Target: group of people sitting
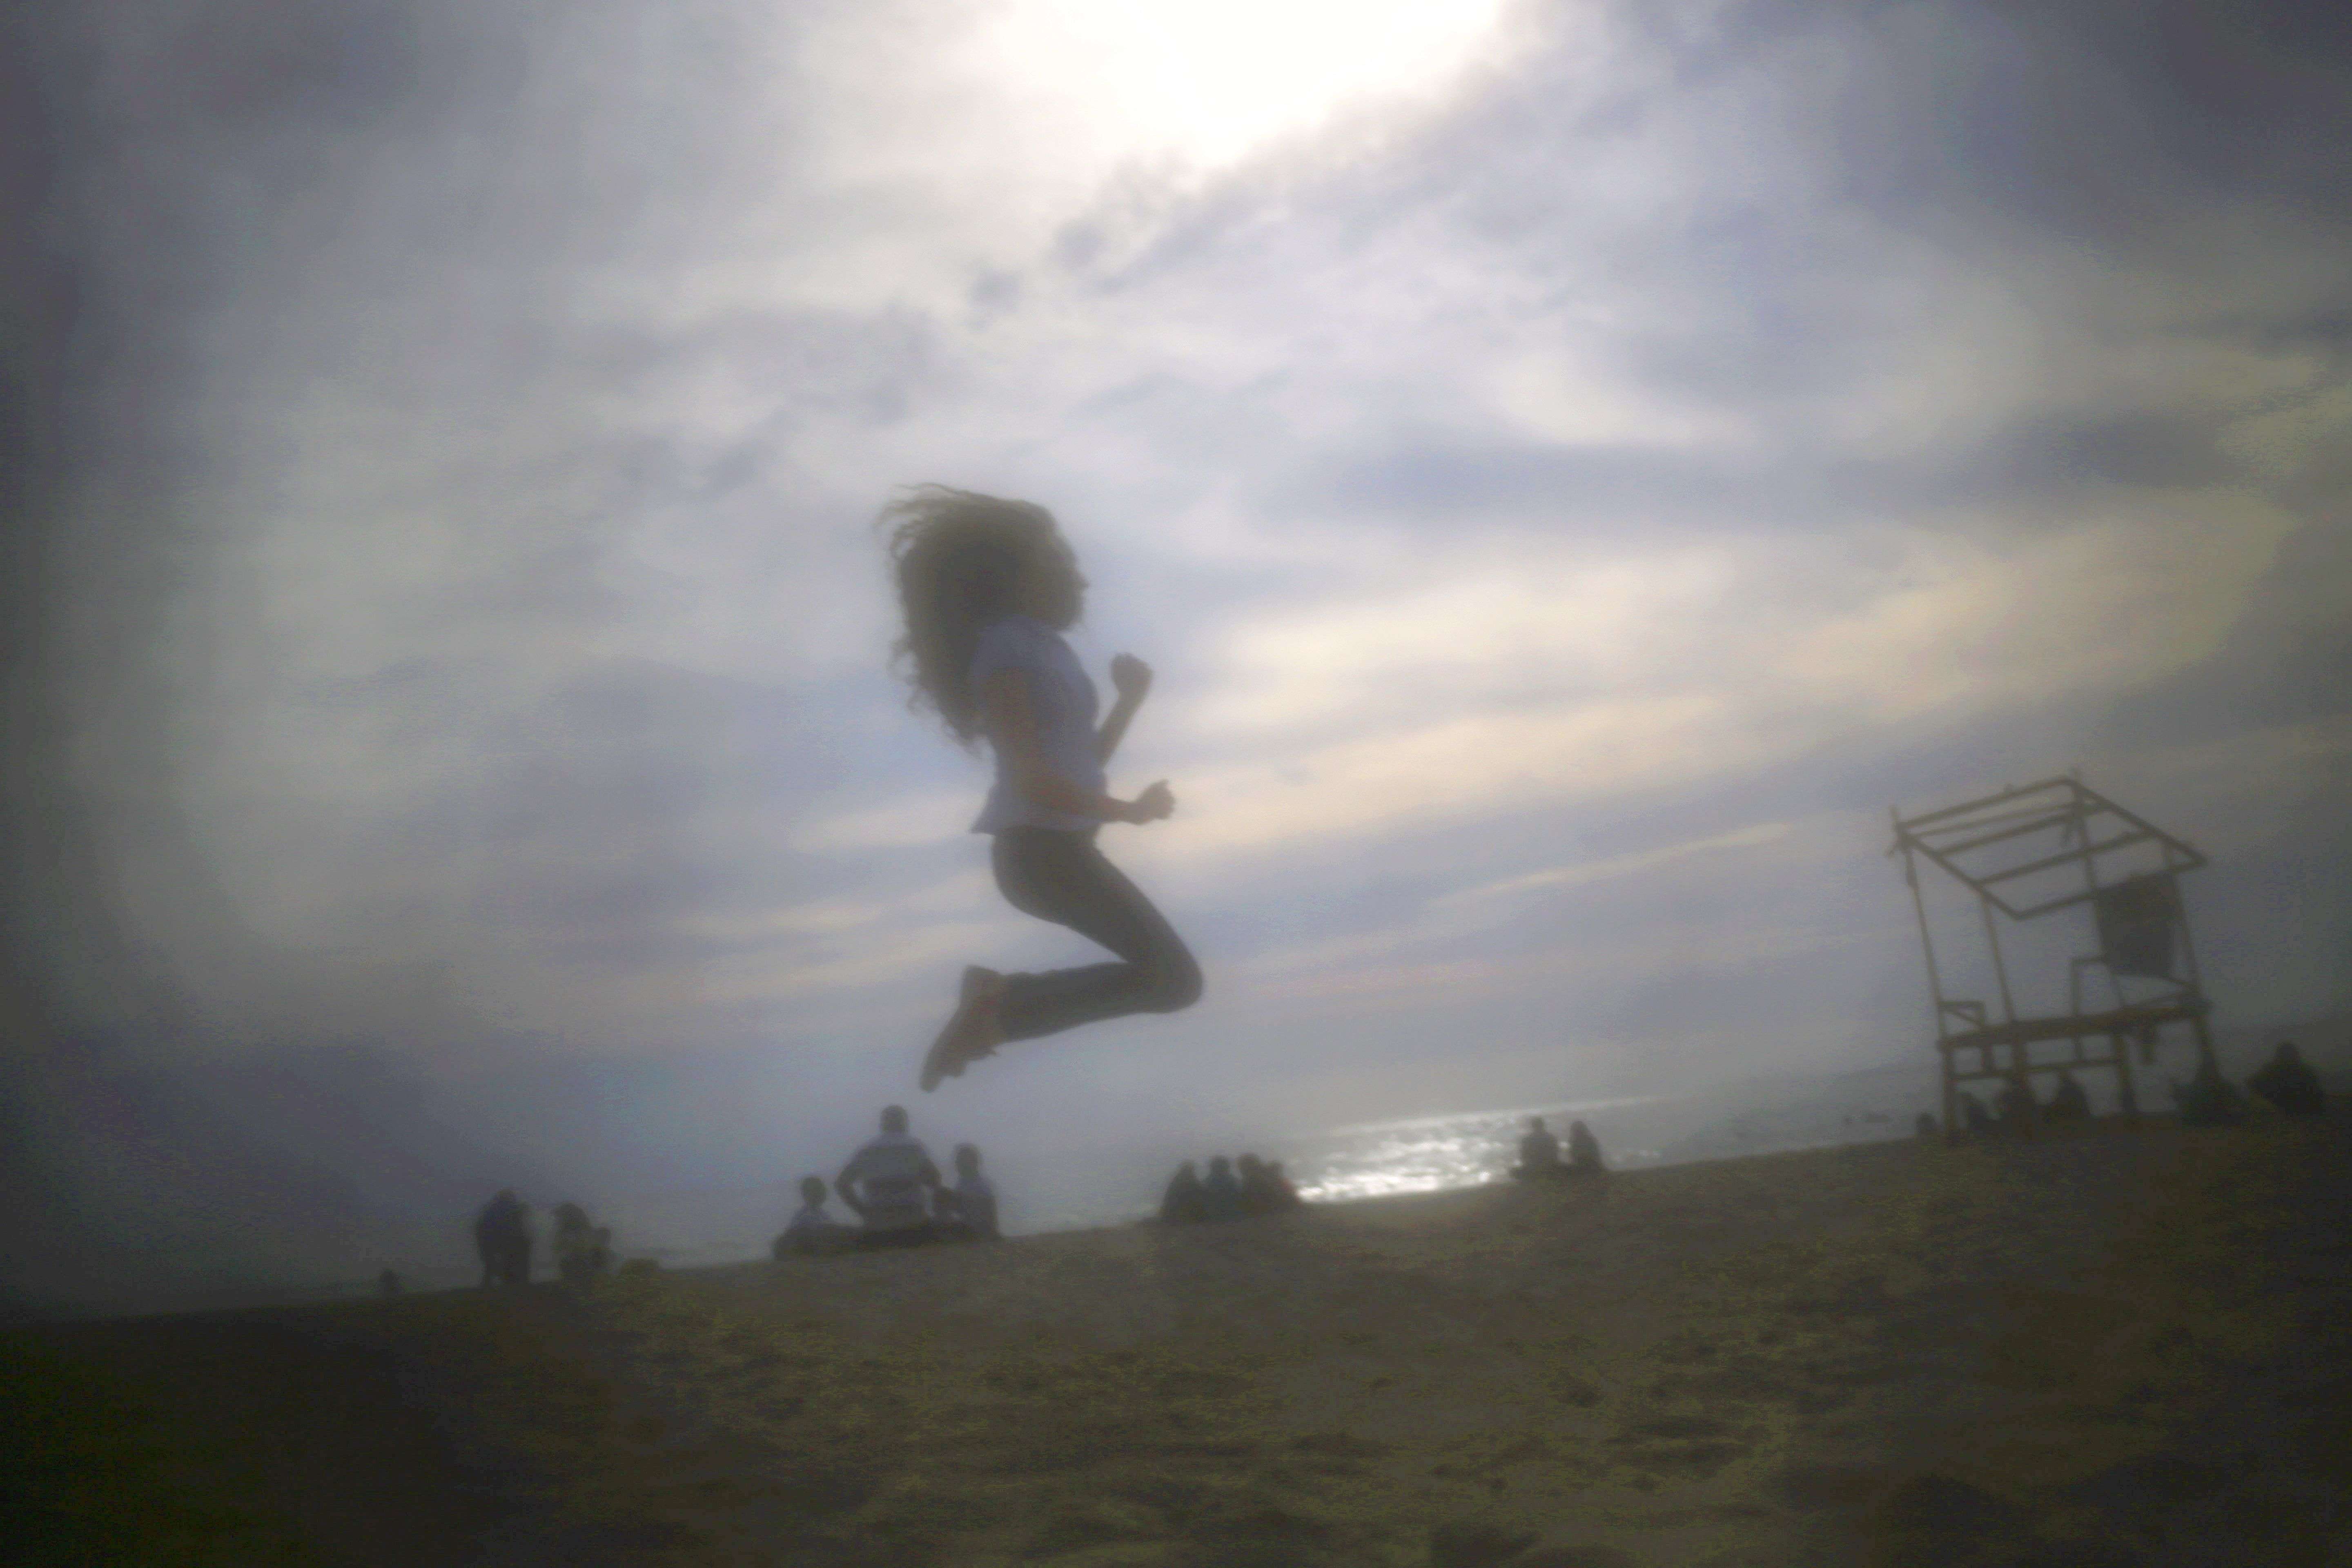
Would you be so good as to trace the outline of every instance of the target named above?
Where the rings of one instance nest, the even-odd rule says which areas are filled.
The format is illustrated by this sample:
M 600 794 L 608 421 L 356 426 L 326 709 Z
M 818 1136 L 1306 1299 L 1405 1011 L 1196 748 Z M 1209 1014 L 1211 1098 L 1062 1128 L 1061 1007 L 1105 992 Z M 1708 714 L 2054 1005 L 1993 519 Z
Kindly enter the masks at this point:
M 1987 1134 L 2030 1115 L 2042 1122 L 2086 1121 L 2093 1116 L 2087 1094 L 2068 1068 L 2061 1068 L 2050 1100 L 2039 1103 L 2030 1089 L 2012 1080 L 2003 1086 L 1990 1110 L 1975 1095 L 1962 1090 L 1957 1098 L 1966 1131 Z M 2325 1115 L 2326 1101 L 2325 1088 L 2292 1040 L 2276 1046 L 2272 1059 L 2247 1079 L 2247 1089 L 2280 1113 L 2290 1116 Z M 2191 1126 L 2228 1125 L 2242 1119 L 2247 1097 L 2222 1077 L 2217 1063 L 2207 1056 L 2188 1082 L 2173 1081 L 2172 1094 L 2180 1122 Z M 1934 1136 L 1939 1129 L 1932 1113 L 1921 1112 L 1916 1127 L 1920 1137 Z
M 1519 1140 L 1519 1161 L 1509 1172 L 1514 1180 L 1529 1181 L 1603 1174 L 1606 1169 L 1598 1140 L 1581 1120 L 1570 1122 L 1567 1157 L 1563 1160 L 1559 1141 L 1548 1128 L 1541 1115 L 1528 1118 L 1528 1130 Z
M 1282 1161 L 1264 1161 L 1255 1154 L 1244 1153 L 1233 1160 L 1222 1155 L 1211 1158 L 1207 1175 L 1201 1175 L 1193 1161 L 1183 1161 L 1166 1186 L 1159 1216 L 1163 1223 L 1189 1223 L 1232 1219 L 1284 1211 L 1300 1206 L 1303 1201 L 1285 1173 Z
M 774 1258 L 861 1249 L 900 1247 L 940 1242 L 1000 1239 L 997 1202 L 992 1184 L 982 1173 L 981 1152 L 971 1143 L 959 1144 L 952 1154 L 956 1178 L 951 1185 L 943 1178 L 922 1142 L 910 1134 L 905 1109 L 894 1105 L 882 1111 L 880 1133 L 856 1152 L 830 1185 L 857 1219 L 856 1224 L 836 1220 L 827 1212 L 828 1184 L 821 1176 L 808 1175 L 801 1183 L 803 1205 L 771 1247 Z
M 2247 1079 L 2248 1088 L 2284 1115 L 2315 1117 L 2326 1114 L 2326 1094 L 2321 1080 L 2302 1057 L 2298 1047 L 2292 1041 L 2282 1041 L 2275 1048 L 2272 1059 Z
M 586 1211 L 577 1204 L 568 1202 L 558 1205 L 554 1212 L 556 1226 L 554 1249 L 559 1278 L 568 1286 L 585 1287 L 610 1271 L 614 1264 L 610 1227 L 594 1226 Z
M 2246 1089 L 2280 1114 L 2294 1117 L 2315 1117 L 2326 1114 L 2326 1092 L 2316 1074 L 2304 1059 L 2297 1045 L 2290 1040 L 2278 1043 L 2270 1060 L 2246 1079 Z M 2172 1095 L 2180 1121 L 2186 1126 L 2216 1126 L 2234 1123 L 2243 1117 L 2248 1098 L 2221 1076 L 2216 1063 L 2207 1055 L 2189 1083 L 2173 1082 Z
M 528 1284 L 535 1239 L 530 1221 L 530 1208 L 509 1188 L 499 1192 L 478 1214 L 473 1227 L 477 1251 L 483 1267 L 482 1286 Z M 612 1269 L 611 1228 L 596 1226 L 582 1205 L 569 1202 L 555 1206 L 553 1248 L 559 1278 L 569 1286 L 585 1286 Z M 400 1292 L 399 1278 L 388 1268 L 379 1278 L 379 1291 L 387 1296 Z
M 2004 1083 L 1990 1110 L 1978 1096 L 1962 1089 L 1956 1098 L 1965 1129 L 1971 1133 L 1990 1133 L 2004 1124 L 2013 1126 L 2029 1115 L 2044 1124 L 2088 1121 L 2094 1116 L 2086 1091 L 2068 1068 L 2061 1068 L 2050 1100 L 2044 1103 L 2014 1079 Z M 1923 1138 L 1936 1135 L 1940 1130 L 1934 1114 L 1922 1111 L 1915 1123 L 1915 1131 Z
M 486 1288 L 494 1285 L 520 1286 L 528 1283 L 534 1239 L 530 1222 L 530 1209 L 510 1188 L 499 1191 L 477 1215 L 472 1227 L 476 1248 L 483 1268 L 482 1285 Z
M 815 1174 L 801 1181 L 803 1205 L 772 1246 L 775 1258 L 1000 1237 L 996 1198 L 976 1147 L 965 1142 L 953 1151 L 954 1182 L 943 1178 L 922 1142 L 908 1132 L 907 1111 L 894 1105 L 882 1112 L 880 1132 L 854 1153 L 830 1184 Z M 1186 1160 L 1168 1183 L 1158 1216 L 1164 1224 L 1224 1220 L 1295 1209 L 1303 1202 L 1278 1162 L 1248 1154 L 1212 1157 L 1205 1176 Z M 528 1283 L 534 1241 L 530 1209 L 510 1188 L 498 1193 L 477 1215 L 472 1228 L 486 1286 Z M 1957 1097 L 1968 1131 L 1984 1133 L 2029 1115 L 2047 1123 L 2087 1121 L 2092 1115 L 2088 1096 L 2070 1070 L 2062 1068 L 2046 1104 L 2015 1080 L 2003 1086 L 1992 1111 L 1972 1093 Z M 1601 1174 L 1606 1169 L 1599 1142 L 1581 1120 L 1571 1123 L 1565 1150 L 1539 1116 L 1529 1118 L 1511 1177 L 1529 1181 Z M 567 1202 L 555 1207 L 553 1248 L 560 1279 L 583 1288 L 612 1270 L 611 1229 L 595 1226 L 581 1205 Z M 2316 1117 L 2326 1110 L 2326 1089 L 2292 1041 L 2279 1044 L 2271 1061 L 2249 1079 L 2247 1088 L 2284 1115 Z M 2204 1124 L 2236 1121 L 2244 1101 L 2208 1058 L 2190 1084 L 2173 1086 L 2184 1123 Z M 836 1221 L 825 1209 L 829 1194 L 837 1194 L 856 1221 Z M 378 1283 L 383 1295 L 399 1293 L 401 1281 L 387 1268 Z M 1938 1131 L 1934 1115 L 1922 1112 L 1916 1130 L 1925 1138 Z

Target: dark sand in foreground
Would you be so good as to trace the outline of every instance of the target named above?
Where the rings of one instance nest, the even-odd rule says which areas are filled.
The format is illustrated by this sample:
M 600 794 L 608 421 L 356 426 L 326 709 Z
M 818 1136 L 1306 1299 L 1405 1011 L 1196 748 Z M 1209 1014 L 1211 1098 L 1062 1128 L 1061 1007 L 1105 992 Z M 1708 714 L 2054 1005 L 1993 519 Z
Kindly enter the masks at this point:
M 1381 1200 L 1215 1227 L 1125 1229 L 614 1281 L 583 1298 L 547 1289 L 16 1331 L 0 1341 L 10 1398 L 8 1531 L 26 1563 L 163 1563 L 1046 1565 L 1140 1568 L 1484 1563 L 1476 1536 L 1537 1538 L 1512 1563 L 1601 1566 L 2352 1563 L 2352 1124 L 2331 1121 L 2189 1132 L 2159 1121 L 2000 1146 L 1885 1144 L 1637 1172 L 1603 1182 Z

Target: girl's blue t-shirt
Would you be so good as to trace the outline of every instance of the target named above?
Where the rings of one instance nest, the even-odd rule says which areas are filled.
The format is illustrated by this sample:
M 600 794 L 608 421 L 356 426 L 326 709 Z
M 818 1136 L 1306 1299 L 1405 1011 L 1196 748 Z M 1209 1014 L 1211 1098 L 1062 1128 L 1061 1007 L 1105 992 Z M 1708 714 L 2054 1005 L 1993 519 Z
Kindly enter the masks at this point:
M 976 700 L 987 678 L 1002 669 L 1020 669 L 1024 675 L 1042 754 L 1053 770 L 1082 789 L 1104 794 L 1107 778 L 1097 750 L 1096 724 L 1098 699 L 1097 689 L 1066 640 L 1045 624 L 1026 616 L 1007 616 L 982 628 L 968 677 Z M 991 737 L 996 758 L 996 779 L 972 831 L 992 834 L 1014 826 L 1083 830 L 1100 826 L 1100 819 L 1052 810 L 1025 799 L 1009 777 L 1003 751 Z

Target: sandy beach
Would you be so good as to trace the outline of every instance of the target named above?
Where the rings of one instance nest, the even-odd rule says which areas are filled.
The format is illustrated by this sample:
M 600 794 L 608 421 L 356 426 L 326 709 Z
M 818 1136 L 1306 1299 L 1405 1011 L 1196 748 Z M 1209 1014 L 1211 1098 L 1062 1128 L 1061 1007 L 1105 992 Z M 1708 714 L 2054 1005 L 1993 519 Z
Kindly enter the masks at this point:
M 964 1565 L 1154 1568 L 1369 1564 L 1681 1565 L 2328 1563 L 2352 1561 L 2352 1125 L 2332 1120 L 2192 1132 L 2156 1119 L 2015 1144 L 1893 1142 L 1339 1205 L 1213 1227 L 1131 1226 L 961 1247 L 635 1276 L 578 1296 L 554 1288 L 21 1330 L 5 1336 L 15 1511 L 39 1563 Z

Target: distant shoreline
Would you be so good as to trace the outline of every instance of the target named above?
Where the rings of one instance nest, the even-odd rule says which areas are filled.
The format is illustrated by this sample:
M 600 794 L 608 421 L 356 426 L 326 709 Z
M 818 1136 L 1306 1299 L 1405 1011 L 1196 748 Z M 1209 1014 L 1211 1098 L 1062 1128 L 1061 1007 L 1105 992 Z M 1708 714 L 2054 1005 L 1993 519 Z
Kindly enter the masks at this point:
M 162 1305 L 124 1310 L 0 1311 L 0 1331 L 80 1323 L 121 1323 L 378 1304 L 385 1300 L 373 1279 L 336 1282 L 190 1293 Z M 1649 1173 L 1916 1141 L 1908 1128 L 1842 1138 L 1793 1142 L 1620 1164 L 1612 1154 L 1609 1175 L 1618 1181 L 1636 1181 Z M 1517 1184 L 1500 1173 L 1461 1184 L 1309 1202 L 1308 1212 L 1324 1213 L 1457 1197 L 1484 1191 L 1514 1189 Z M 677 1249 L 644 1247 L 624 1250 L 621 1261 L 651 1260 L 668 1277 L 683 1279 L 779 1266 L 761 1253 L 676 1264 L 664 1260 Z M 1159 1223 L 1151 1213 L 1138 1212 L 1119 1218 L 1019 1231 L 1007 1236 L 1000 1246 L 1011 1247 L 1043 1238 L 1106 1235 Z M 482 1286 L 470 1282 L 411 1285 L 404 1279 L 404 1289 L 395 1300 L 482 1293 Z M 1522 1114 L 1516 1109 L 1411 1119 L 1423 1124 Z M 542 1264 L 527 1289 L 558 1292 L 565 1289 Z M 2147 1111 L 2140 1119 L 2150 1125 L 2169 1123 L 2171 1112 Z M 1375 1122 L 1337 1131 L 1379 1129 L 1402 1124 Z M 1216 1230 L 1250 1222 L 1234 1220 L 1204 1227 Z
M 1567 1115 L 1604 1109 L 1631 1112 L 1678 1103 L 1749 1103 L 1654 1150 L 1633 1145 L 1601 1128 L 1612 1169 L 1630 1172 L 1907 1139 L 1909 1111 L 1897 1107 L 1887 1121 L 1837 1134 L 1803 1134 L 1739 1140 L 1730 1131 L 1741 1121 L 1769 1121 L 1783 1112 L 1799 1121 L 1856 1091 L 1890 1103 L 1906 1096 L 1870 1093 L 1878 1085 L 1904 1079 L 1933 1084 L 1935 1061 L 1913 1057 L 1821 1072 L 1772 1073 L 1677 1094 L 1623 1096 L 1418 1115 L 1345 1124 L 1278 1142 L 1288 1148 L 1393 1130 L 1535 1114 Z M 0 1302 L 0 1328 L 344 1303 L 375 1298 L 375 1281 L 369 1277 L 159 1290 L 133 1306 L 25 1299 Z M 2331 1016 L 2294 1023 L 2221 1029 L 2217 1042 L 2227 1072 L 2246 1071 L 2278 1038 L 2297 1037 L 2332 1094 L 2352 1093 L 2352 1017 Z M 646 1257 L 677 1270 L 734 1267 L 763 1258 L 765 1238 L 744 1241 L 735 1257 L 713 1258 L 695 1247 L 650 1242 L 632 1247 L 625 1229 L 621 1236 L 623 1257 Z M 454 1277 L 471 1275 L 471 1263 L 405 1264 L 389 1256 L 385 1259 L 416 1295 L 469 1288 Z M 1151 1205 L 1140 1202 L 1120 1214 L 1098 1214 L 1073 1223 L 1013 1224 L 1015 1236 L 1057 1235 L 1118 1227 L 1143 1216 Z M 1423 1191 L 1464 1192 L 1499 1180 L 1500 1156 L 1483 1182 L 1458 1183 Z M 785 1178 L 777 1179 L 775 1223 L 780 1226 L 789 1207 Z M 2149 1098 L 2162 1098 L 2160 1076 Z

